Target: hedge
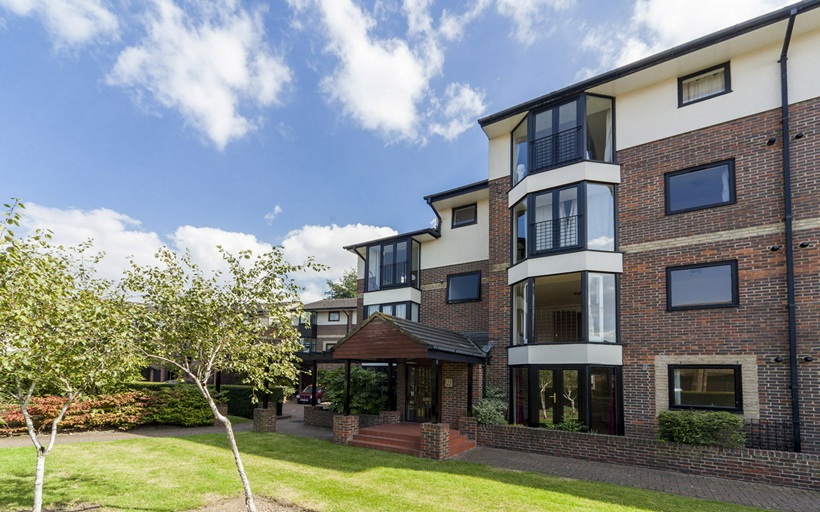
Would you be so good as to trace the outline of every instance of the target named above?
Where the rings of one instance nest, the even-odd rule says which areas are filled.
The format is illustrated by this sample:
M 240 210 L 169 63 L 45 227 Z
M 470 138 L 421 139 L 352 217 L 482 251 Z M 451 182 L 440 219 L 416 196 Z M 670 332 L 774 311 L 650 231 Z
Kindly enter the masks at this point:
M 661 440 L 693 445 L 717 446 L 731 448 L 738 448 L 745 446 L 745 435 L 742 429 L 744 423 L 743 418 L 725 411 L 701 411 L 689 410 L 671 411 L 660 412 L 658 438 Z

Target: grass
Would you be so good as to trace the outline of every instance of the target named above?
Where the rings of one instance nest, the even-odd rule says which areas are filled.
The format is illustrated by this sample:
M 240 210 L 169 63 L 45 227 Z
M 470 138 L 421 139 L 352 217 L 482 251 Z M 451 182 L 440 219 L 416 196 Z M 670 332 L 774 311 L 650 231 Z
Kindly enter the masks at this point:
M 292 502 L 306 508 L 327 511 L 475 511 L 482 510 L 601 511 L 737 511 L 750 509 L 729 504 L 704 501 L 644 490 L 501 469 L 460 461 L 436 461 L 333 444 L 327 441 L 276 434 L 237 433 L 238 444 L 255 494 Z M 224 435 L 206 435 L 177 438 L 145 438 L 124 441 L 57 445 L 46 461 L 45 497 L 46 507 L 79 503 L 101 505 L 104 510 L 175 511 L 197 508 L 213 500 L 241 496 L 241 485 Z M 31 506 L 34 454 L 31 448 L 0 448 L 0 510 L 17 510 Z

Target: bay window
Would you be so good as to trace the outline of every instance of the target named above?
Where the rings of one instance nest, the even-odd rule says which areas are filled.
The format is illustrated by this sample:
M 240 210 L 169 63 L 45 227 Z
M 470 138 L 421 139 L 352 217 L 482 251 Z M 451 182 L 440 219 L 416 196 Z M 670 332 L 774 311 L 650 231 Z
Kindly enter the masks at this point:
M 367 251 L 365 292 L 375 291 L 383 289 L 407 286 L 419 287 L 418 273 L 419 269 L 419 242 L 412 239 L 403 239 L 370 246 Z
M 512 133 L 512 174 L 514 183 L 518 183 L 529 174 L 539 172 L 584 160 L 607 162 L 614 163 L 614 137 L 613 98 L 583 94 L 579 97 L 529 114 Z
M 533 343 L 617 342 L 617 304 L 616 275 L 596 272 L 574 273 L 530 278 L 513 286 L 513 345 L 521 345 Z
M 539 256 L 565 251 L 584 250 L 615 251 L 615 190 L 613 185 L 586 182 L 529 195 L 513 208 L 513 262 L 517 263 L 528 257 Z

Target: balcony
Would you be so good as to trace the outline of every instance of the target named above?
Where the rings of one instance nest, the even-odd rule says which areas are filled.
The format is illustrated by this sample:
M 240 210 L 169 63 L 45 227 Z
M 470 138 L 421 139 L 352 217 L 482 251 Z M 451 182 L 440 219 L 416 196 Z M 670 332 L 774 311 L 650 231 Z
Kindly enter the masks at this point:
M 532 227 L 534 236 L 533 256 L 561 250 L 566 250 L 581 246 L 581 237 L 579 231 L 579 223 L 582 222 L 582 215 L 576 215 L 552 220 L 548 220 L 534 223 Z
M 580 146 L 581 127 L 579 126 L 556 134 L 540 138 L 531 142 L 532 166 L 534 172 L 567 164 L 582 159 L 582 152 L 579 150 Z

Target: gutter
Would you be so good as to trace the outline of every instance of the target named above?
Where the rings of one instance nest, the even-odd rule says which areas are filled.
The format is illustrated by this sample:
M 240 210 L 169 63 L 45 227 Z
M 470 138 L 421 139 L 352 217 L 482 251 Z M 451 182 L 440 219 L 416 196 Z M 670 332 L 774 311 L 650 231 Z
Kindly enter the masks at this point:
M 790 159 L 789 106 L 788 97 L 788 75 L 787 56 L 795 18 L 798 12 L 798 8 L 791 8 L 779 63 L 780 64 L 782 124 L 783 187 L 785 220 L 785 236 L 789 339 L 790 386 L 791 390 L 793 434 L 795 452 L 801 452 L 801 443 L 799 395 L 797 352 L 796 314 L 794 267 L 792 193 Z

